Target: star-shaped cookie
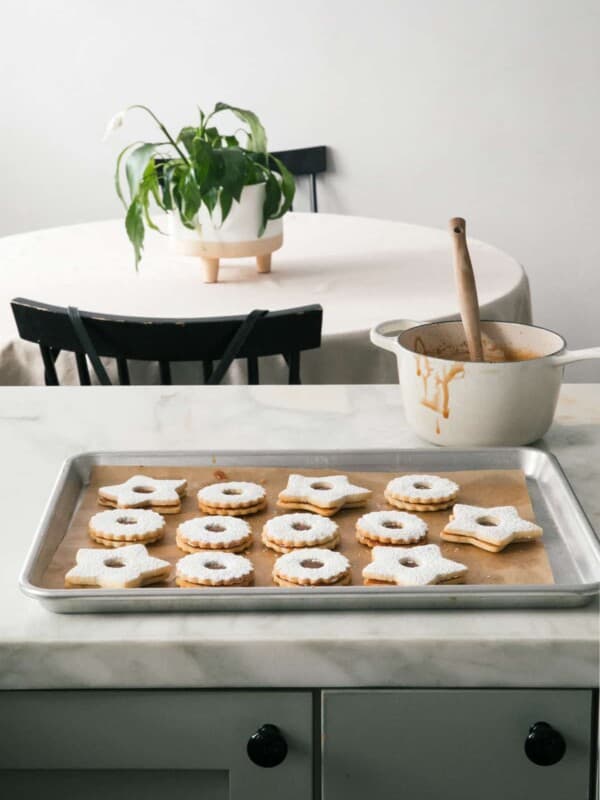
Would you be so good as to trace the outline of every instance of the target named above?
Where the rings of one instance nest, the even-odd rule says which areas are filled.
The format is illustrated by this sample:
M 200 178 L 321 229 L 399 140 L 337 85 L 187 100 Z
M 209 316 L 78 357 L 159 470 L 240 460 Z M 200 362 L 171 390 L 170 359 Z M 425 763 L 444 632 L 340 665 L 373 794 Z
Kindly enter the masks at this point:
M 438 546 L 431 544 L 407 548 L 403 547 L 375 546 L 372 550 L 373 561 L 363 569 L 364 584 L 392 583 L 401 586 L 421 586 L 433 584 L 462 582 L 467 571 L 467 567 L 460 563 L 444 558 Z
M 76 556 L 76 564 L 65 576 L 66 586 L 83 586 L 105 588 L 127 588 L 136 587 L 164 580 L 169 574 L 171 566 L 167 561 L 150 556 L 144 545 L 138 544 L 109 549 L 79 549 Z
M 185 495 L 187 487 L 187 481 L 183 479 L 156 479 L 142 475 L 135 475 L 123 483 L 99 488 L 98 497 L 100 504 L 116 508 L 148 508 L 155 509 L 163 513 L 178 513 L 181 508 L 180 498 Z
M 364 505 L 372 494 L 371 490 L 351 484 L 345 475 L 337 475 L 320 477 L 291 474 L 288 479 L 287 487 L 279 493 L 277 506 L 288 510 L 296 509 L 310 511 L 326 516 L 332 516 L 343 507 L 355 507 Z
M 542 527 L 520 517 L 516 508 L 512 506 L 494 507 L 485 508 L 461 504 L 455 504 L 450 520 L 441 533 L 441 539 L 448 541 L 471 544 L 491 552 L 499 552 L 512 542 L 520 542 L 538 539 L 543 535 Z

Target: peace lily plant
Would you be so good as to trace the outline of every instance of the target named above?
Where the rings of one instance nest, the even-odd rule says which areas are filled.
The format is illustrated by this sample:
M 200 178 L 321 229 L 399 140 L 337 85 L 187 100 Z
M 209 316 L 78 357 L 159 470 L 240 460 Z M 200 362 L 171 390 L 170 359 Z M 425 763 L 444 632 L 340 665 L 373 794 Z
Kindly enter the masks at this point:
M 115 115 L 108 124 L 106 137 L 122 126 L 128 111 L 141 109 L 152 117 L 165 139 L 155 142 L 135 141 L 123 149 L 117 159 L 115 183 L 117 193 L 126 208 L 125 227 L 134 249 L 136 270 L 141 257 L 146 227 L 159 230 L 150 213 L 152 204 L 166 212 L 178 215 L 182 225 L 202 236 L 202 227 L 198 217 L 212 219 L 216 209 L 217 227 L 222 226 L 236 204 L 240 203 L 245 187 L 262 185 L 265 191 L 261 194 L 262 210 L 258 217 L 256 237 L 260 239 L 271 221 L 280 219 L 292 206 L 295 189 L 294 178 L 281 161 L 268 152 L 266 133 L 259 119 L 253 112 L 219 102 L 209 114 L 199 109 L 199 125 L 182 127 L 177 136 L 173 136 L 151 109 L 144 105 L 134 104 Z M 215 116 L 230 112 L 244 124 L 230 135 L 222 133 L 215 125 Z M 122 176 L 124 170 L 129 198 L 123 189 Z

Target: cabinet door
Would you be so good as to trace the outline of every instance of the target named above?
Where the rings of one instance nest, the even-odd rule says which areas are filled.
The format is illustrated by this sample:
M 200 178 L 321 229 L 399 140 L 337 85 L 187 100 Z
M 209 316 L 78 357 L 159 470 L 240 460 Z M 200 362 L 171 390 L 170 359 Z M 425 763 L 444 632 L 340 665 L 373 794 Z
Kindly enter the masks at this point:
M 117 800 L 142 797 L 146 800 L 176 796 L 178 800 L 205 798 L 212 800 L 281 796 L 293 800 L 305 800 L 312 796 L 312 700 L 309 692 L 186 691 L 180 690 L 103 691 L 58 691 L 0 692 L 0 797 L 23 798 L 42 797 L 46 800 L 83 797 L 87 800 Z M 287 755 L 279 765 L 268 769 L 254 764 L 247 755 L 248 738 L 264 724 L 276 725 L 287 742 Z
M 452 800 L 587 800 L 589 796 L 592 692 L 582 690 L 555 691 L 535 690 L 414 690 L 364 691 L 326 691 L 323 695 L 323 800 L 437 800 L 442 797 Z M 530 727 L 540 721 L 548 723 L 564 737 L 567 751 L 559 762 L 551 766 L 538 766 L 528 759 L 523 746 Z

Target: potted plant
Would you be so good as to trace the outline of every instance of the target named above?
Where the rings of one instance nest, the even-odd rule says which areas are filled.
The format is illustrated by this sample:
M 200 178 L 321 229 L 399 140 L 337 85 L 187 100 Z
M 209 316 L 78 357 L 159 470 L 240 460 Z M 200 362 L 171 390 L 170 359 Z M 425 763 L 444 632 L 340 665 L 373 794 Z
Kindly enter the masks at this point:
M 133 105 L 113 117 L 107 129 L 107 135 L 122 125 L 127 111 L 141 108 L 154 119 L 165 139 L 157 142 L 134 142 L 123 149 L 117 159 L 115 182 L 117 194 L 126 208 L 125 228 L 134 249 L 136 269 L 141 258 L 146 228 L 159 230 L 150 213 L 152 204 L 166 212 L 172 244 L 179 253 L 199 256 L 204 262 L 205 282 L 217 282 L 220 258 L 251 256 L 256 258 L 259 272 L 270 272 L 271 253 L 282 246 L 282 217 L 291 208 L 295 190 L 294 178 L 281 162 L 268 152 L 266 134 L 261 122 L 253 112 L 218 102 L 209 114 L 199 109 L 199 125 L 183 127 L 175 138 L 150 109 L 143 105 Z M 234 132 L 225 135 L 215 125 L 215 116 L 225 112 L 231 113 L 244 124 Z M 122 184 L 124 170 L 129 198 L 125 197 Z M 240 135 L 245 136 L 244 144 L 240 143 Z

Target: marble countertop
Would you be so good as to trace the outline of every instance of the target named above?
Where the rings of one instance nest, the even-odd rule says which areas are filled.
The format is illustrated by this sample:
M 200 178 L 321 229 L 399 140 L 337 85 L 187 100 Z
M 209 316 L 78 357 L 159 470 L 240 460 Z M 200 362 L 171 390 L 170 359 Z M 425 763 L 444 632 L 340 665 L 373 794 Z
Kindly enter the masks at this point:
M 97 615 L 55 615 L 21 594 L 16 580 L 59 467 L 66 456 L 93 449 L 362 448 L 423 446 L 405 426 L 398 386 L 350 386 L 5 388 L 0 391 L 0 441 L 3 449 L 2 504 L 4 515 L 0 572 L 0 689 L 53 688 L 156 687 L 538 686 L 587 687 L 598 684 L 599 611 L 597 602 L 579 609 L 523 610 L 388 611 L 384 612 Z M 567 385 L 563 389 L 557 418 L 543 445 L 559 457 L 596 529 L 600 529 L 600 385 Z

